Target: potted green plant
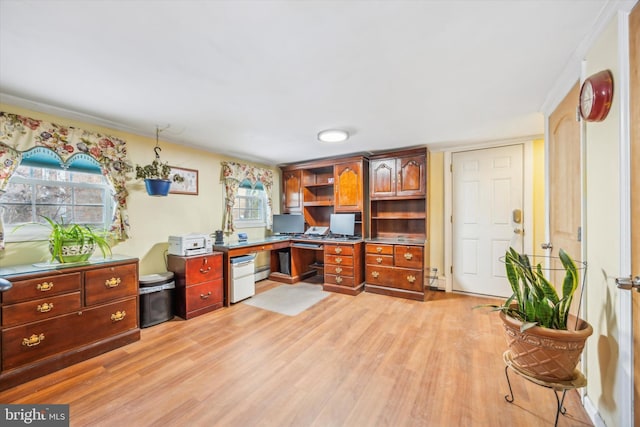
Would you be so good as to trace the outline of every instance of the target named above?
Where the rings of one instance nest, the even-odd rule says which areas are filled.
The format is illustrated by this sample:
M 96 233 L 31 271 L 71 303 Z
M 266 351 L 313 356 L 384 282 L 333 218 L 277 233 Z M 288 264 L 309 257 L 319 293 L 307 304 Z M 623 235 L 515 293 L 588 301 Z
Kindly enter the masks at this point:
M 94 252 L 97 246 L 101 251 L 104 258 L 111 254 L 111 249 L 107 237 L 108 233 L 96 231 L 85 225 L 71 223 L 57 222 L 46 216 L 42 216 L 47 222 L 51 229 L 49 237 L 49 249 L 52 255 L 51 261 L 57 260 L 61 263 L 79 262 L 88 260 Z
M 144 179 L 146 189 L 149 195 L 154 196 L 166 196 L 168 193 L 172 182 L 183 182 L 184 178 L 178 174 L 173 174 L 171 177 L 171 168 L 167 162 L 161 162 L 157 158 L 152 161 L 152 163 L 144 166 L 136 165 L 135 167 L 137 179 Z
M 515 368 L 520 370 L 526 374 L 544 381 L 567 381 L 574 378 L 575 370 L 587 338 L 593 333 L 592 327 L 584 320 L 571 316 L 569 312 L 573 298 L 579 282 L 579 273 L 574 260 L 563 250 L 559 250 L 559 259 L 565 272 L 565 277 L 561 285 L 562 295 L 558 294 L 556 287 L 544 276 L 542 264 L 532 265 L 527 255 L 519 254 L 514 248 L 509 248 L 504 258 L 507 277 L 513 293 L 502 305 L 486 304 L 481 306 L 500 312 L 509 348 L 509 357 Z

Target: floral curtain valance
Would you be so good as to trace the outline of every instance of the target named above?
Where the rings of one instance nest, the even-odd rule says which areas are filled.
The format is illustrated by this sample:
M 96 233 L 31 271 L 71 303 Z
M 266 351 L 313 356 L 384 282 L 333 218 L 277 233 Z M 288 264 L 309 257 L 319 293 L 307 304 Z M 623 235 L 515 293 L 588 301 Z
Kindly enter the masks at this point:
M 113 185 L 118 206 L 111 230 L 119 240 L 123 240 L 129 237 L 129 225 L 126 204 L 127 191 L 125 187 L 127 167 L 127 157 L 126 142 L 118 138 L 67 126 L 63 126 L 10 113 L 0 112 L 0 193 L 4 192 L 9 179 L 20 163 L 22 157 L 21 153 L 35 147 L 45 147 L 56 153 L 64 165 L 74 154 L 83 153 L 92 157 L 100 164 L 102 172 Z
M 240 183 L 245 180 L 249 180 L 253 188 L 258 182 L 262 184 L 267 195 L 267 228 L 271 230 L 271 221 L 272 203 L 271 199 L 273 184 L 273 172 L 270 170 L 234 162 L 221 162 L 222 168 L 222 175 L 225 186 L 225 209 L 223 223 L 224 231 L 229 234 L 235 231 L 232 212 L 235 201 L 235 197 Z

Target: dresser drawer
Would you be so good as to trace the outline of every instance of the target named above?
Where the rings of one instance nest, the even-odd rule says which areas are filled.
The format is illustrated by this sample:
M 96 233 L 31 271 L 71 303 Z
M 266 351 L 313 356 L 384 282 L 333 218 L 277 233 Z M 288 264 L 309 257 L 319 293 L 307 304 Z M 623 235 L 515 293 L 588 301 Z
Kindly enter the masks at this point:
M 81 286 L 81 273 L 72 273 L 70 274 L 65 274 L 48 276 L 36 279 L 32 279 L 12 282 L 13 286 L 10 290 L 3 293 L 2 300 L 4 304 L 42 298 L 80 290 Z
M 22 323 L 27 323 L 46 319 L 63 314 L 65 314 L 79 310 L 81 306 L 81 301 L 80 292 L 76 291 L 71 293 L 51 296 L 31 301 L 7 305 L 2 306 L 2 325 L 6 327 L 16 325 Z
M 368 253 L 366 256 L 366 264 L 372 265 L 393 266 L 394 264 L 394 260 L 393 256 L 389 255 L 372 254 Z
M 353 267 L 349 266 L 345 266 L 329 264 L 324 264 L 324 274 L 332 274 L 334 275 L 338 274 L 344 276 L 349 276 L 353 277 L 354 273 Z
M 394 254 L 395 265 L 399 267 L 418 268 L 422 269 L 423 265 L 423 248 L 419 246 L 409 246 L 397 245 L 395 248 L 395 256 Z
M 368 243 L 367 245 L 366 243 L 366 253 L 380 254 L 385 255 L 393 255 L 393 245 L 377 244 Z
M 222 265 L 222 257 L 219 253 L 214 255 L 199 256 L 186 260 L 185 271 L 186 281 L 186 285 L 196 284 L 220 278 L 222 278 L 222 274 L 223 270 Z
M 185 301 L 187 314 L 189 312 L 216 305 L 222 306 L 223 300 L 223 282 L 221 278 L 215 280 L 184 288 L 186 295 Z
M 354 278 L 349 276 L 340 275 L 326 274 L 325 272 L 324 279 L 325 283 L 335 284 L 343 286 L 352 287 L 354 286 Z
M 325 244 L 324 246 L 324 250 L 325 254 L 338 255 L 353 255 L 353 246 L 349 245 L 350 246 L 343 246 L 337 245 Z
M 138 281 L 137 266 L 134 264 L 129 264 L 92 270 L 85 272 L 85 301 L 86 305 L 92 305 L 130 296 L 137 295 L 138 291 Z
M 118 302 L 90 309 L 75 312 L 50 319 L 25 325 L 4 329 L 2 333 L 2 370 L 14 368 L 93 342 L 136 328 L 138 323 L 137 316 L 137 298 L 133 297 Z
M 331 255 L 325 254 L 324 258 L 325 266 L 325 268 L 327 264 L 341 265 L 344 266 L 353 266 L 353 257 L 349 256 L 335 255 Z
M 423 290 L 423 279 L 421 270 L 409 269 L 393 267 L 380 267 L 367 265 L 365 273 L 366 277 L 366 283 L 376 285 L 403 289 L 422 292 Z

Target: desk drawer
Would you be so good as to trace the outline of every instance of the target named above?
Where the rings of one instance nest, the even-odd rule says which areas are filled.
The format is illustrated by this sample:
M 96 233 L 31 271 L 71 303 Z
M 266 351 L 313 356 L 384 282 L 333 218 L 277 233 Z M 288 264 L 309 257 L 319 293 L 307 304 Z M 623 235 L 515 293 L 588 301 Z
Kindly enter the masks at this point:
M 409 269 L 393 267 L 383 267 L 366 265 L 366 283 L 388 287 L 392 287 L 409 290 L 423 292 L 423 279 L 421 270 Z
M 215 280 L 192 286 L 185 288 L 186 296 L 185 300 L 187 313 L 204 308 L 217 305 L 221 308 L 223 301 L 223 286 L 222 279 L 220 278 Z
M 395 248 L 395 253 L 394 257 L 395 261 L 395 265 L 400 267 L 417 268 L 423 268 L 423 248 L 420 246 L 409 246 L 397 245 Z
M 101 268 L 85 272 L 85 299 L 86 305 L 92 305 L 100 303 L 112 301 L 116 299 L 137 295 L 138 291 L 138 285 L 137 264 L 128 264 L 113 267 Z
M 353 266 L 353 257 L 351 256 L 335 255 L 330 255 L 325 253 L 324 262 L 325 260 L 325 266 L 328 264 L 348 266 Z
M 213 255 L 199 256 L 186 260 L 185 271 L 185 275 L 186 285 L 196 284 L 216 279 L 221 278 L 223 270 L 222 265 L 222 256 L 218 254 Z
M 46 319 L 63 314 L 79 310 L 81 305 L 80 291 L 69 293 L 70 294 L 56 295 L 41 299 L 3 306 L 2 309 L 2 325 L 6 327 L 23 323 L 27 323 Z
M 10 290 L 3 293 L 2 299 L 5 304 L 18 302 L 33 299 L 37 299 L 74 291 L 79 291 L 81 287 L 81 273 L 72 273 L 68 274 L 55 275 L 34 279 L 12 282 L 13 286 Z
M 353 255 L 353 246 L 349 245 L 350 246 L 343 246 L 337 245 L 325 244 L 324 246 L 324 250 L 326 254 L 333 255 L 338 255 L 343 256 L 347 255 L 349 256 Z
M 393 255 L 394 251 L 393 250 L 393 245 L 377 244 L 372 243 L 368 243 L 367 245 L 366 243 L 366 253 L 369 253 L 385 255 Z
M 393 256 L 387 255 L 383 255 L 366 253 L 366 264 L 371 265 L 394 266 L 394 260 Z
M 332 274 L 336 275 L 336 274 L 344 276 L 349 276 L 353 277 L 354 270 L 353 267 L 347 266 L 335 265 L 329 264 L 325 264 L 324 266 L 324 270 L 325 274 Z
M 342 275 L 338 275 L 328 274 L 325 273 L 324 278 L 325 283 L 341 285 L 341 286 L 354 287 L 354 278 Z

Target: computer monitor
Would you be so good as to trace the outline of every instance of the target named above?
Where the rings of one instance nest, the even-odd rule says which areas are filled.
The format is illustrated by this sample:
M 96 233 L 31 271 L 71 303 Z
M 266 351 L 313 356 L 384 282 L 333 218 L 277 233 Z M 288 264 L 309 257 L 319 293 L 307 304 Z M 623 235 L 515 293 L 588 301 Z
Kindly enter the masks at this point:
M 348 236 L 353 236 L 355 229 L 355 214 L 331 214 L 330 219 L 330 230 L 331 234 L 337 235 Z
M 304 233 L 304 216 L 300 214 L 299 215 L 289 214 L 273 214 L 273 223 L 272 232 L 278 234 L 300 234 Z

